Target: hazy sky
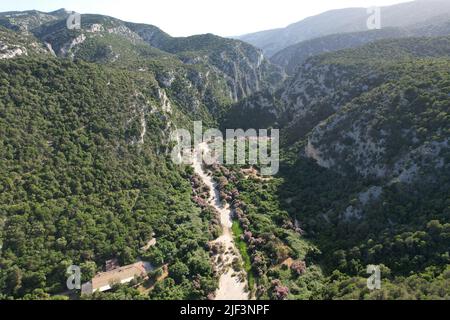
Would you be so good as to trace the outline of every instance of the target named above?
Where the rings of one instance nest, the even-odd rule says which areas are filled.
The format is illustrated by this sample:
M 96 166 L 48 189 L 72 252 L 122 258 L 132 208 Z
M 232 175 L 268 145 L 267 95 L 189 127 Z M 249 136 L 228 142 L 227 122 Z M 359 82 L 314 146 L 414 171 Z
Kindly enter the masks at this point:
M 275 28 L 284 27 L 291 23 L 296 22 L 304 18 L 332 9 L 351 7 L 361 7 L 380 6 L 412 1 L 410 0 L 124 0 L 0 0 L 0 11 L 7 11 L 36 9 L 42 11 L 52 11 L 60 8 L 64 8 L 82 13 L 98 13 L 108 15 L 128 21 L 146 23 L 155 25 L 174 36 L 183 36 L 204 33 L 212 33 L 223 36 L 239 35 L 252 32 Z

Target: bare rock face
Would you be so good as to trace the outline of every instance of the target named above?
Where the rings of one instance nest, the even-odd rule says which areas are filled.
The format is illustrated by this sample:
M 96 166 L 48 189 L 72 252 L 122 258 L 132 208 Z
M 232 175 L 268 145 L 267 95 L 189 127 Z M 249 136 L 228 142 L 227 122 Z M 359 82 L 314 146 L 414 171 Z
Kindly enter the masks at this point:
M 70 54 L 72 58 L 76 55 L 71 51 L 75 48 L 80 45 L 86 40 L 86 36 L 83 34 L 81 34 L 69 42 L 64 45 L 60 50 L 60 55 L 66 57 Z
M 0 60 L 3 59 L 10 59 L 16 57 L 16 56 L 27 55 L 27 51 L 25 48 L 17 47 L 9 47 L 8 45 L 0 43 Z
M 16 32 L 0 27 L 0 59 L 10 59 L 21 56 L 36 55 L 46 55 L 50 53 L 50 51 L 44 44 L 39 42 L 39 40 L 34 37 L 26 32 Z

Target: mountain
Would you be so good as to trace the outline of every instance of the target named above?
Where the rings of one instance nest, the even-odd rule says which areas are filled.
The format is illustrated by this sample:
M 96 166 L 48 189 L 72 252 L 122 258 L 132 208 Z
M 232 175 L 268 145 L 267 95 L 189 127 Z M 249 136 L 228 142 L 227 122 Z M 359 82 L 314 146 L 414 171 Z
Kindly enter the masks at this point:
M 297 69 L 295 75 L 285 81 L 281 89 L 274 94 L 262 91 L 255 94 L 243 100 L 231 108 L 225 121 L 229 124 L 233 123 L 236 119 L 252 110 L 252 117 L 241 121 L 247 123 L 245 128 L 261 126 L 258 119 L 265 119 L 263 126 L 270 126 L 276 124 L 284 128 L 286 140 L 291 142 L 302 139 L 315 126 L 339 110 L 356 97 L 403 74 L 394 66 L 400 63 L 408 63 L 413 65 L 416 60 L 448 57 L 448 36 L 429 38 L 406 38 L 381 40 L 353 49 L 342 50 L 332 53 L 327 53 L 309 58 Z M 272 118 L 272 122 L 266 120 Z
M 449 283 L 447 250 L 441 243 L 449 237 L 450 226 L 445 202 L 447 190 L 450 186 L 448 164 L 450 159 L 448 109 L 449 103 L 449 36 L 445 38 L 385 40 L 360 48 L 327 55 L 317 64 L 311 61 L 311 69 L 305 65 L 299 69 L 297 80 L 283 96 L 284 101 L 292 101 L 295 106 L 294 117 L 285 134 L 287 139 L 297 136 L 301 140 L 293 149 L 297 155 L 297 162 L 286 176 L 291 189 L 290 195 L 292 212 L 299 212 L 298 217 L 304 229 L 331 236 L 321 240 L 320 248 L 327 257 L 323 263 L 331 270 L 338 270 L 346 276 L 339 276 L 336 271 L 328 296 L 346 299 L 396 299 L 396 293 L 402 292 L 399 299 L 415 299 L 429 295 L 439 300 L 439 291 Z M 370 263 L 383 264 L 384 281 L 380 293 L 370 293 L 362 284 L 365 278 L 361 271 Z M 328 170 L 322 172 L 307 164 L 309 160 L 340 175 L 334 178 Z M 349 290 L 353 285 L 360 289 Z M 317 102 L 303 104 L 307 100 Z M 316 75 L 313 80 L 307 76 Z
M 338 34 L 303 42 L 282 60 L 291 76 L 264 58 L 261 50 L 239 40 L 226 39 L 210 34 L 181 38 L 172 37 L 156 26 L 130 23 L 102 15 L 83 15 L 81 30 L 66 29 L 67 10 L 46 13 L 35 11 L 0 13 L 0 273 L 0 299 L 120 299 L 191 300 L 214 299 L 224 267 L 233 269 L 254 299 L 305 300 L 328 299 L 449 299 L 450 272 L 449 259 L 450 220 L 447 195 L 450 188 L 449 145 L 450 39 L 446 14 L 429 20 L 430 12 L 412 27 L 394 27 L 376 31 Z M 261 176 L 259 165 L 205 165 L 202 169 L 215 183 L 216 197 L 233 210 L 231 231 L 236 247 L 233 261 L 223 261 L 218 254 L 231 251 L 214 241 L 221 233 L 220 212 L 208 204 L 210 189 L 192 167 L 172 163 L 170 133 L 177 128 L 191 129 L 196 119 L 211 127 L 280 129 L 280 170 L 276 176 Z M 86 296 L 66 291 L 67 267 L 79 265 L 83 283 L 113 264 L 128 265 L 140 260 L 152 263 L 148 281 L 135 281 L 128 285 L 113 284 L 111 291 Z M 367 288 L 367 265 L 377 265 L 382 275 L 380 290 Z M 342 10 L 342 16 L 358 16 L 359 9 Z M 326 30 L 329 21 L 321 22 L 317 30 Z M 391 6 L 392 18 L 400 16 Z M 416 2 L 405 8 L 417 8 Z M 412 23 L 408 16 L 402 22 Z
M 378 30 L 330 35 L 302 42 L 282 50 L 269 59 L 275 64 L 283 67 L 289 75 L 294 74 L 297 68 L 304 63 L 307 58 L 323 53 L 336 51 L 349 48 L 355 48 L 374 41 L 383 39 L 428 36 L 442 36 L 450 34 L 450 16 L 444 15 L 437 18 L 406 28 L 386 28 Z
M 67 18 L 70 12 L 64 9 L 61 9 L 56 11 L 47 13 L 38 11 L 37 10 L 23 11 L 6 12 L 0 13 L 0 24 L 1 24 L 8 28 L 14 29 L 15 31 L 19 31 L 28 32 L 43 25 L 43 24 L 53 22 L 59 19 Z
M 361 78 L 355 77 L 359 84 L 349 79 L 347 88 L 352 92 L 350 100 L 345 97 L 347 90 L 342 88 L 338 94 L 330 92 L 328 96 L 335 102 L 334 109 L 335 113 L 319 124 L 310 132 L 306 149 L 307 156 L 312 157 L 325 167 L 341 166 L 335 170 L 343 172 L 348 168 L 352 168 L 362 176 L 389 179 L 400 179 L 403 183 L 415 178 L 424 165 L 438 168 L 442 160 L 439 156 L 441 150 L 447 148 L 447 140 L 445 113 L 449 102 L 448 89 L 448 75 L 445 70 L 448 63 L 450 43 L 449 38 L 439 39 L 421 42 L 417 39 L 394 44 L 401 53 L 401 59 L 394 55 L 395 65 L 388 63 L 389 59 L 384 58 L 382 68 L 367 65 L 367 69 L 360 68 Z M 300 115 L 305 113 L 320 115 L 320 103 L 317 110 L 297 109 L 299 116 L 295 126 L 303 127 L 306 116 Z M 392 42 L 379 43 L 375 48 L 393 54 Z M 376 80 L 381 75 L 383 82 Z M 436 154 L 431 151 L 436 146 Z M 388 72 L 383 68 L 391 68 Z M 428 155 L 434 159 L 427 159 Z M 358 52 L 358 56 L 364 56 Z M 357 60 L 352 58 L 353 63 Z
M 443 291 L 450 282 L 448 250 L 444 243 L 450 234 L 450 227 L 447 202 L 450 185 L 449 110 L 450 100 L 450 37 L 410 38 L 381 40 L 360 47 L 314 56 L 306 60 L 275 94 L 259 92 L 233 106 L 223 120 L 224 126 L 228 128 L 234 124 L 245 128 L 272 127 L 279 128 L 282 138 L 282 161 L 280 173 L 275 180 L 239 183 L 238 190 L 245 195 L 246 213 L 251 223 L 248 231 L 256 238 L 267 224 L 263 208 L 278 215 L 289 214 L 304 232 L 300 239 L 313 242 L 316 248 L 302 247 L 301 255 L 307 266 L 305 273 L 298 278 L 267 263 L 268 272 L 262 277 L 289 290 L 288 299 L 319 297 L 323 299 L 421 299 L 427 297 L 434 299 L 446 299 L 449 295 Z M 380 265 L 382 275 L 382 290 L 371 291 L 367 289 L 366 265 Z M 267 247 L 256 246 L 252 257 L 256 262 Z M 274 289 L 265 287 L 262 296 L 268 298 Z
M 166 99 L 161 97 L 157 80 L 149 73 L 126 71 L 79 61 L 61 60 L 51 56 L 33 57 L 23 55 L 0 61 L 1 84 L 0 125 L 2 152 L 0 164 L 2 174 L 0 178 L 0 244 L 0 285 L 2 298 L 48 299 L 65 291 L 66 271 L 71 264 L 81 266 L 83 283 L 101 271 L 105 261 L 115 257 L 124 265 L 135 262 L 138 256 L 150 259 L 159 268 L 169 255 L 173 264 L 179 260 L 186 262 L 192 270 L 200 265 L 208 268 L 195 269 L 196 279 L 205 283 L 201 288 L 188 288 L 183 284 L 185 291 L 171 292 L 174 299 L 200 298 L 209 294 L 214 277 L 209 266 L 209 254 L 205 249 L 208 242 L 208 223 L 202 221 L 202 213 L 192 202 L 188 171 L 174 166 L 167 158 L 170 132 L 177 125 L 182 126 L 185 115 L 173 104 L 169 110 Z M 157 237 L 159 249 L 148 256 L 141 250 L 152 237 Z M 183 244 L 190 242 L 189 254 L 195 254 L 195 261 L 187 256 Z
M 50 13 L 45 13 L 34 11 L 19 13 L 12 12 L 0 14 L 0 24 L 15 31 L 20 30 L 33 35 L 45 43 L 57 56 L 83 59 L 92 62 L 106 63 L 143 69 L 150 68 L 148 61 L 153 65 L 157 63 L 161 67 L 169 66 L 159 78 L 164 78 L 169 74 L 175 74 L 173 67 L 177 65 L 184 69 L 186 74 L 197 72 L 187 80 L 195 87 L 201 82 L 204 88 L 207 79 L 200 79 L 207 75 L 211 78 L 219 77 L 223 83 L 220 94 L 225 99 L 235 101 L 268 86 L 275 86 L 283 77 L 283 73 L 276 67 L 263 58 L 261 51 L 243 42 L 222 38 L 212 35 L 202 35 L 185 38 L 173 38 L 155 26 L 129 23 L 110 17 L 98 15 L 83 15 L 82 22 L 82 28 L 78 30 L 68 30 L 66 26 L 67 13 L 63 9 Z
M 45 54 L 50 55 L 50 51 L 37 39 L 29 35 L 12 32 L 9 30 L 0 26 L 0 59 L 10 59 L 15 57 L 24 55 L 27 56 L 35 56 Z
M 149 293 L 155 299 L 201 299 L 213 294 L 217 286 L 217 276 L 212 270 L 208 246 L 214 235 L 213 212 L 200 208 L 193 200 L 191 182 L 194 178 L 190 168 L 175 166 L 171 160 L 169 135 L 177 127 L 190 128 L 193 119 L 214 125 L 217 116 L 236 100 L 260 89 L 270 87 L 284 75 L 261 56 L 261 51 L 243 42 L 207 35 L 184 38 L 172 38 L 154 26 L 126 23 L 114 18 L 96 15 L 83 15 L 81 30 L 66 29 L 67 10 L 48 13 L 35 11 L 0 13 L 0 70 L 1 76 L 0 125 L 2 152 L 0 186 L 0 298 L 49 299 L 66 291 L 66 269 L 71 265 L 81 266 L 83 283 L 102 270 L 105 261 L 115 257 L 123 265 L 135 262 L 139 258 L 151 260 L 155 268 L 153 279 L 170 264 L 170 278 Z M 124 288 L 103 297 L 112 299 L 145 297 L 136 291 L 131 294 Z M 153 238 L 157 239 L 157 248 L 148 252 L 142 249 Z
M 412 38 L 382 40 L 357 48 L 324 54 L 307 59 L 277 93 L 273 95 L 262 92 L 255 94 L 232 107 L 223 122 L 228 126 L 234 123 L 245 128 L 274 126 L 280 128 L 286 146 L 301 145 L 305 149 L 299 153 L 315 160 L 322 166 L 345 174 L 351 172 L 368 178 L 409 181 L 426 165 L 438 166 L 443 160 L 438 155 L 441 149 L 447 149 L 448 135 L 445 122 L 448 103 L 448 82 L 447 67 L 450 49 L 450 37 Z M 434 160 L 424 160 L 428 156 L 432 156 Z M 253 116 L 245 118 L 246 113 Z
M 350 33 L 354 32 L 367 31 L 367 21 L 370 15 L 365 8 L 349 8 L 329 11 L 316 16 L 310 17 L 296 23 L 292 24 L 285 28 L 265 31 L 244 35 L 236 38 L 254 45 L 259 48 L 263 49 L 265 55 L 271 57 L 278 52 L 290 46 L 300 42 L 333 34 Z M 445 0 L 418 0 L 414 1 L 380 8 L 381 24 L 381 28 L 394 27 L 404 27 L 429 20 L 440 15 L 450 14 L 450 3 Z

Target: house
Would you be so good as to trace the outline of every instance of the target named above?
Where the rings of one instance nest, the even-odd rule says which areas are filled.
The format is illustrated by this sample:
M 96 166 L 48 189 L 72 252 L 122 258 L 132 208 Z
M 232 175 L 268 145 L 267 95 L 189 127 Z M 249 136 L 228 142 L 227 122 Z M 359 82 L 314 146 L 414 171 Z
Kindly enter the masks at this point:
M 92 280 L 82 285 L 81 292 L 83 294 L 91 294 L 98 291 L 102 292 L 110 290 L 114 284 L 123 284 L 128 283 L 137 278 L 146 278 L 148 272 L 153 270 L 152 266 L 149 263 L 140 261 L 134 264 L 116 268 L 115 269 L 97 274 Z

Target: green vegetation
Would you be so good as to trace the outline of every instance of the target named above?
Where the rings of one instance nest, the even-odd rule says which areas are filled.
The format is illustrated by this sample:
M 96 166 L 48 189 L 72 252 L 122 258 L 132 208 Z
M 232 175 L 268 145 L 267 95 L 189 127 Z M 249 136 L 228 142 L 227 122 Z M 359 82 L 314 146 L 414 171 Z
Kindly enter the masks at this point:
M 270 181 L 238 178 L 239 199 L 244 203 L 244 224 L 256 239 L 264 234 L 269 234 L 273 242 L 252 253 L 253 268 L 257 268 L 257 283 L 268 291 L 259 290 L 259 298 L 310 299 L 424 299 L 428 294 L 431 299 L 448 299 L 449 227 L 450 154 L 448 150 L 450 90 L 449 37 L 384 40 L 355 49 L 331 53 L 311 58 L 274 98 L 262 93 L 257 94 L 234 106 L 225 117 L 225 125 L 240 124 L 245 128 L 260 124 L 281 127 L 283 141 L 281 170 L 279 176 Z M 382 269 L 382 291 L 368 291 L 366 267 L 371 264 L 380 265 Z M 306 262 L 306 272 L 297 278 L 292 278 L 292 269 L 279 264 L 288 257 Z M 296 219 L 302 235 L 288 234 Z M 322 167 L 312 158 L 311 146 L 315 148 L 315 156 L 320 159 Z M 251 118 L 244 117 L 251 110 Z M 276 254 L 285 256 L 278 260 Z
M 183 264 L 189 273 L 181 275 L 174 274 L 157 285 L 150 298 L 201 299 L 215 289 L 216 281 L 212 274 L 207 247 L 207 227 L 200 217 L 200 211 L 191 200 L 192 191 L 188 179 L 188 174 L 176 168 L 166 156 L 167 126 L 153 90 L 156 84 L 151 74 L 137 74 L 80 62 L 75 63 L 56 59 L 34 60 L 26 57 L 0 62 L 1 85 L 0 118 L 1 171 L 0 214 L 1 223 L 0 288 L 3 296 L 29 299 L 53 295 L 66 291 L 66 268 L 73 264 L 81 266 L 83 281 L 90 279 L 96 272 L 101 271 L 105 261 L 117 257 L 122 265 L 135 262 L 138 256 L 158 266 L 168 262 L 169 266 Z M 141 110 L 146 122 L 147 131 L 142 146 L 138 143 L 141 132 Z M 146 253 L 139 250 L 152 238 L 154 232 L 158 244 Z M 115 298 L 114 293 L 104 297 Z
M 280 206 L 278 190 L 284 180 L 278 178 L 266 180 L 247 174 L 238 167 L 218 167 L 214 170 L 220 193 L 221 199 L 231 203 L 234 213 L 233 232 L 247 271 L 254 279 L 249 277 L 249 286 L 252 290 L 255 284 L 254 293 L 258 299 L 311 299 L 319 297 L 323 279 L 320 268 L 314 261 L 307 257 L 319 252 L 317 247 L 302 237 L 303 231 L 295 226 L 288 212 Z
M 255 283 L 255 279 L 253 273 L 251 261 L 250 257 L 248 253 L 248 247 L 245 241 L 241 238 L 244 234 L 243 230 L 240 225 L 238 221 L 233 221 L 232 230 L 234 237 L 235 242 L 238 249 L 241 255 L 244 265 L 244 270 L 246 271 L 248 280 L 248 284 L 250 291 L 254 290 Z
M 449 296 L 446 289 L 448 285 L 446 266 L 450 263 L 448 242 L 450 173 L 448 166 L 439 164 L 449 162 L 448 140 L 450 93 L 449 79 L 448 38 L 414 39 L 381 41 L 364 47 L 325 56 L 326 63 L 338 63 L 356 70 L 370 68 L 370 74 L 383 73 L 383 83 L 360 95 L 356 94 L 350 102 L 320 125 L 323 131 L 313 132 L 310 138 L 314 144 L 320 146 L 321 157 L 332 160 L 333 166 L 340 174 L 333 173 L 300 159 L 285 174 L 287 184 L 280 189 L 284 197 L 294 197 L 287 210 L 296 216 L 324 254 L 321 263 L 328 274 L 332 274 L 329 284 L 324 292 L 325 298 L 370 298 L 423 299 L 422 277 L 429 279 L 430 297 L 444 299 Z M 385 290 L 369 293 L 362 286 L 368 264 L 384 265 L 383 274 Z M 361 201 L 362 194 L 375 186 L 381 186 L 380 195 Z M 412 281 L 421 283 L 413 295 Z M 362 292 L 351 290 L 355 284 Z M 356 150 L 366 150 L 362 154 Z
M 23 52 L 21 53 L 32 57 L 40 56 L 48 54 L 47 50 L 43 44 L 37 39 L 30 35 L 21 33 L 13 32 L 7 29 L 2 26 L 0 20 L 0 38 L 2 42 L 0 46 L 0 56 L 7 53 L 12 50 L 19 49 Z
M 0 76 L 0 299 L 57 299 L 78 298 L 78 293 L 66 293 L 67 266 L 80 265 L 83 283 L 104 269 L 105 261 L 116 257 L 122 266 L 143 259 L 160 270 L 150 273 L 151 289 L 145 290 L 135 281 L 129 285 L 115 285 L 110 292 L 81 297 L 87 299 L 207 299 L 217 289 L 218 279 L 211 262 L 210 242 L 221 233 L 219 213 L 207 203 L 208 190 L 193 173 L 193 168 L 174 165 L 170 158 L 171 146 L 169 135 L 174 128 L 191 128 L 193 120 L 203 120 L 206 125 L 226 127 L 274 127 L 282 129 L 282 160 L 280 174 L 270 178 L 259 177 L 256 168 L 212 166 L 222 201 L 228 201 L 235 215 L 232 228 L 252 293 L 259 299 L 449 299 L 450 183 L 450 154 L 448 145 L 450 122 L 450 37 L 381 40 L 359 48 L 310 57 L 292 78 L 283 82 L 282 72 L 262 58 L 260 51 L 243 42 L 207 35 L 175 39 L 153 26 L 127 23 L 98 15 L 87 15 L 82 30 L 66 30 L 62 12 L 47 14 L 32 12 L 11 18 L 0 14 L 1 61 Z M 372 264 L 381 266 L 382 290 L 368 291 L 366 267 Z M 155 281 L 167 265 L 168 277 Z M 155 246 L 144 248 L 155 237 Z M 276 92 L 272 91 L 282 82 L 283 86 Z

